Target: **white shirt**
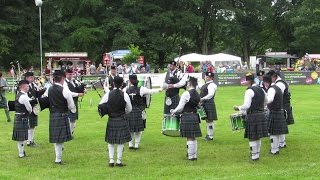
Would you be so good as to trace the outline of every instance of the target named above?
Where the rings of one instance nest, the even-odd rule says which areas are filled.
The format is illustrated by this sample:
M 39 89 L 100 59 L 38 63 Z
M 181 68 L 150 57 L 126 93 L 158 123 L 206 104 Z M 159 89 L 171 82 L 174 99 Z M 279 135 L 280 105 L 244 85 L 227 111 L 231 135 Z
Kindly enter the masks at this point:
M 247 89 L 245 93 L 244 100 L 244 101 L 243 105 L 239 106 L 239 109 L 241 113 L 246 113 L 247 109 L 249 109 L 251 105 L 252 99 L 254 96 L 254 91 L 251 89 Z M 264 104 L 268 103 L 267 102 L 267 97 L 265 92 L 263 91 L 265 95 Z M 254 86 L 258 86 L 255 84 L 251 85 Z
M 267 95 L 267 104 L 272 103 L 274 99 L 276 92 L 274 88 L 272 87 L 271 86 L 268 90 Z
M 214 96 L 217 89 L 217 86 L 214 82 L 213 84 L 213 80 L 207 82 L 205 82 L 207 83 L 205 84 L 210 83 L 207 88 L 208 88 L 208 94 L 200 99 L 204 100 L 208 100 L 212 98 Z
M 188 103 L 190 99 L 190 95 L 189 91 L 185 91 L 181 96 L 178 106 L 170 113 L 173 113 L 174 114 L 178 112 L 182 112 L 186 103 Z M 190 90 L 195 88 L 191 88 L 188 90 Z
M 286 87 L 284 83 L 282 82 L 278 82 L 276 81 L 283 80 L 279 77 L 278 77 L 275 82 L 277 83 L 275 83 L 277 87 L 278 86 L 281 90 L 283 94 L 284 92 Z
M 30 99 L 31 100 L 28 96 L 27 93 L 21 90 L 21 93 L 24 93 L 19 97 L 18 101 L 19 103 L 24 105 L 29 113 L 33 112 L 32 111 L 32 107 L 30 103 Z
M 78 97 L 79 94 L 75 92 L 70 91 L 70 90 L 67 83 L 66 82 L 71 82 L 71 83 L 75 88 L 75 85 L 73 81 L 72 80 L 68 80 L 66 77 L 65 81 L 67 81 L 64 83 L 63 84 L 63 89 L 67 89 L 65 90 L 73 96 L 71 97 Z
M 127 114 L 131 112 L 132 111 L 132 107 L 130 99 L 127 93 L 124 93 L 124 99 L 126 103 L 125 112 Z M 104 96 L 102 98 L 100 102 L 98 103 L 101 104 L 108 102 L 109 94 L 110 93 L 109 89 L 108 89 Z

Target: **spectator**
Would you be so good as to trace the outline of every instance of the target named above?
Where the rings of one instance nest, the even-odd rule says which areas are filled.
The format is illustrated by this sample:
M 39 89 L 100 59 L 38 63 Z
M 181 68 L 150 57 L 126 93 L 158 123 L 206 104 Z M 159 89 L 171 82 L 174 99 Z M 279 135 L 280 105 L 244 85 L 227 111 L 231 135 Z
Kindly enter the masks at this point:
M 97 72 L 100 74 L 105 74 L 105 68 L 103 67 L 101 63 L 100 62 L 98 69 L 97 67 Z
M 30 72 L 34 72 L 34 70 L 33 66 L 30 66 L 29 71 Z
M 147 73 L 146 70 L 146 68 L 144 66 L 140 66 L 140 73 Z
M 150 73 L 150 65 L 147 63 L 146 62 L 145 71 L 148 73 Z
M 194 73 L 194 68 L 192 64 L 190 63 L 189 62 L 187 69 L 187 73 Z
M 117 72 L 118 74 L 122 74 L 124 69 L 124 68 L 120 63 L 117 67 Z
M 97 70 L 93 62 L 90 67 L 90 73 L 91 75 L 95 75 Z

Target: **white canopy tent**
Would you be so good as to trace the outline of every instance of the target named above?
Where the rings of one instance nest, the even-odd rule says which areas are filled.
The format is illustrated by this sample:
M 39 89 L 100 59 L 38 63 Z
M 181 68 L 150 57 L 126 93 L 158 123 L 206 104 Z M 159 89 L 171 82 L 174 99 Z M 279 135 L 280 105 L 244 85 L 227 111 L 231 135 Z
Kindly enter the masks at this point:
M 206 61 L 207 55 L 203 55 L 195 53 L 190 53 L 192 54 L 187 54 L 180 57 L 180 58 L 178 57 L 174 59 L 174 61 L 191 62 L 199 62 Z

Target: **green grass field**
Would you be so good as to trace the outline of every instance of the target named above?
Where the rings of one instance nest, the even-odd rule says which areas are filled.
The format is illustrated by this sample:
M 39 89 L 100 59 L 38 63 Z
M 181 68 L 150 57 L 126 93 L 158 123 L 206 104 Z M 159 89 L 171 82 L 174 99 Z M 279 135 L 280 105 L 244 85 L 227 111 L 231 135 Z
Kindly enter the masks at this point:
M 0 179 L 290 179 L 319 179 L 320 175 L 319 116 L 319 96 L 320 86 L 291 86 L 292 100 L 294 111 L 295 124 L 289 127 L 289 133 L 287 137 L 287 148 L 280 151 L 280 155 L 276 156 L 269 155 L 270 144 L 268 138 L 263 138 L 260 161 L 252 162 L 249 156 L 248 140 L 243 138 L 243 131 L 235 132 L 231 131 L 229 115 L 234 113 L 232 106 L 242 104 L 245 87 L 219 87 L 216 97 L 216 102 L 218 113 L 218 120 L 216 124 L 215 141 L 206 142 L 203 138 L 198 138 L 198 161 L 186 161 L 186 139 L 178 137 L 168 137 L 161 134 L 163 111 L 163 105 L 164 93 L 153 95 L 151 107 L 147 110 L 147 126 L 142 137 L 139 151 L 130 151 L 126 143 L 122 161 L 128 165 L 123 168 L 108 168 L 108 161 L 107 146 L 104 140 L 107 118 L 100 119 L 96 107 L 99 101 L 98 95 L 93 91 L 88 93 L 83 99 L 80 115 L 75 132 L 75 139 L 66 143 L 63 158 L 67 165 L 61 166 L 54 164 L 55 157 L 53 144 L 49 144 L 48 131 L 48 110 L 41 112 L 39 118 L 39 125 L 36 129 L 35 140 L 40 146 L 33 148 L 25 147 L 28 158 L 19 159 L 16 142 L 11 140 L 13 122 L 7 123 L 3 109 L 1 110 L 0 117 Z M 203 135 L 205 135 L 205 123 L 201 123 Z M 14 95 L 7 93 L 7 99 L 12 100 Z M 92 98 L 93 106 L 89 106 Z

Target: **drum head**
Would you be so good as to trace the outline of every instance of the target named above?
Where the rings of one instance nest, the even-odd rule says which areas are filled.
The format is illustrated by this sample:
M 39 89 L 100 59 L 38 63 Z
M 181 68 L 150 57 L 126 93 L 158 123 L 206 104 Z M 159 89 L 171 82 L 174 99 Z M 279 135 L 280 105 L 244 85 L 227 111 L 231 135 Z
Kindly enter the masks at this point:
M 144 88 L 145 87 L 149 89 L 152 89 L 152 86 L 151 77 L 146 77 L 144 84 Z M 149 108 L 151 103 L 151 95 L 149 94 L 145 96 L 146 98 L 146 107 Z

